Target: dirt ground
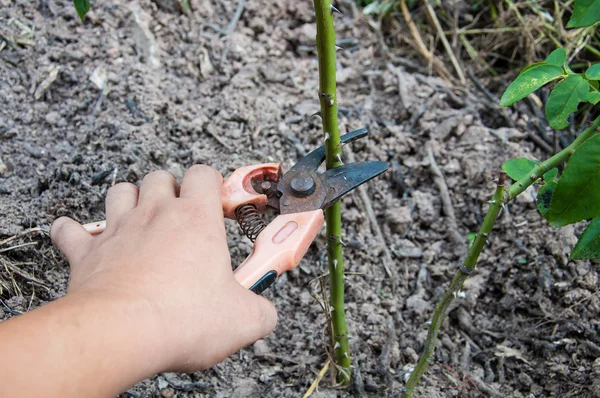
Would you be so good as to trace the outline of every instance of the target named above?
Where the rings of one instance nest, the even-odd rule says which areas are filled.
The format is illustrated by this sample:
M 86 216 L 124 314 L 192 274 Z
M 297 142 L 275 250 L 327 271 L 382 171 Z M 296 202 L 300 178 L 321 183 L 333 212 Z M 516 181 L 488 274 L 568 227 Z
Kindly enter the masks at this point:
M 104 193 L 116 180 L 138 183 L 146 172 L 164 168 L 179 178 L 194 163 L 210 164 L 227 176 L 235 167 L 279 160 L 285 168 L 323 141 L 319 119 L 309 116 L 318 110 L 314 17 L 311 1 L 246 1 L 239 22 L 229 28 L 239 2 L 219 0 L 192 0 L 193 13 L 184 16 L 149 1 L 96 1 L 85 25 L 76 18 L 71 0 L 0 0 L 0 33 L 6 44 L 0 52 L 0 319 L 7 319 L 63 295 L 68 281 L 68 265 L 46 235 L 52 219 L 65 214 L 83 223 L 103 218 Z M 428 76 L 427 66 L 416 72 L 401 58 L 385 52 L 367 19 L 342 1 L 343 16 L 336 16 L 338 37 L 345 50 L 339 52 L 338 72 L 341 131 L 369 127 L 370 137 L 351 146 L 355 159 L 389 161 L 390 171 L 367 185 L 368 204 L 356 192 L 343 199 L 347 270 L 347 311 L 355 375 L 352 388 L 339 391 L 326 377 L 313 397 L 397 397 L 422 348 L 433 308 L 456 271 L 466 247 L 466 235 L 479 227 L 502 163 L 513 156 L 548 157 L 526 137 L 532 122 L 527 114 L 508 112 L 508 119 L 474 88 L 449 87 L 440 79 Z M 567 260 L 580 228 L 551 229 L 535 209 L 533 188 L 504 210 L 473 274 L 442 328 L 434 360 L 415 395 L 423 397 L 600 397 L 600 298 L 598 294 L 598 264 Z M 321 234 L 297 269 L 284 275 L 265 295 L 274 302 L 280 314 L 276 332 L 209 370 L 190 374 L 163 374 L 140 383 L 122 396 L 139 397 L 302 397 L 327 360 L 326 318 L 312 293 L 319 297 L 318 285 L 312 281 L 323 273 L 324 238 Z M 252 248 L 234 222 L 227 222 L 233 263 L 239 264 Z M 430 151 L 444 176 L 456 216 L 456 225 L 445 210 L 430 167 Z M 392 278 L 385 273 L 386 246 L 391 254 Z M 89 79 L 93 75 L 107 85 L 102 91 Z M 371 206 L 377 218 L 370 221 L 366 208 Z M 385 241 L 378 240 L 377 224 Z

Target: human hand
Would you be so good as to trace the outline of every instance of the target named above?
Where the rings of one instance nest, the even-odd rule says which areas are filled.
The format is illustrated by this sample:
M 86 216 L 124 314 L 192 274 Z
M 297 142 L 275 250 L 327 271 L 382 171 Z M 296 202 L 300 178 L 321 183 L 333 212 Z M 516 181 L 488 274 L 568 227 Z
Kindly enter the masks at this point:
M 144 177 L 139 190 L 134 184 L 120 183 L 109 189 L 106 200 L 106 231 L 93 237 L 78 223 L 68 218 L 61 218 L 55 221 L 51 229 L 52 240 L 68 258 L 71 268 L 71 276 L 67 296 L 94 296 L 106 301 L 111 306 L 132 317 L 131 321 L 138 331 L 130 335 L 132 339 L 143 339 L 142 344 L 152 351 L 160 351 L 158 371 L 177 370 L 193 371 L 207 368 L 219 362 L 232 353 L 266 335 L 274 329 L 277 316 L 273 305 L 267 300 L 242 287 L 234 278 L 227 244 L 219 190 L 222 183 L 222 175 L 209 167 L 196 165 L 187 171 L 180 186 L 171 174 L 163 171 L 154 172 Z

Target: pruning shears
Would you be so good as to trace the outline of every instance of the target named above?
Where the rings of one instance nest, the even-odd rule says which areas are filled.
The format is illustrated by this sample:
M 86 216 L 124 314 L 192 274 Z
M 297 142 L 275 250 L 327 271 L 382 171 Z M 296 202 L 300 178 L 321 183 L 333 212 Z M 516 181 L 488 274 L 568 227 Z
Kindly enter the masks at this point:
M 387 170 L 388 166 L 386 162 L 376 161 L 365 161 L 346 164 L 319 174 L 318 169 L 325 159 L 325 146 L 320 146 L 301 159 L 284 174 L 279 163 L 270 163 L 248 166 L 237 169 L 225 180 L 221 188 L 221 198 L 224 216 L 228 218 L 237 220 L 244 234 L 255 243 L 253 251 L 234 272 L 235 279 L 245 287 L 259 294 L 272 285 L 279 275 L 297 266 L 318 234 L 324 223 L 324 209 L 336 202 L 344 195 Z M 343 145 L 367 135 L 367 129 L 360 129 L 346 134 L 340 138 Z M 105 220 L 84 225 L 85 229 L 92 234 L 99 234 L 106 228 Z M 280 214 L 267 225 L 260 216 L 270 208 Z

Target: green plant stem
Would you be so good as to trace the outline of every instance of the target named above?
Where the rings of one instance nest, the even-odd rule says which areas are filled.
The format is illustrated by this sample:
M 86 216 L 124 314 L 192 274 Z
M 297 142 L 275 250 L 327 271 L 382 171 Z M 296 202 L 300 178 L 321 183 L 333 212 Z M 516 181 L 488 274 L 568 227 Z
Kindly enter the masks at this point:
M 475 268 L 477 260 L 485 244 L 492 229 L 497 216 L 502 206 L 502 199 L 504 195 L 504 185 L 506 174 L 502 172 L 488 210 L 482 225 L 468 252 L 467 256 L 435 310 L 428 333 L 423 354 L 421 356 L 406 385 L 403 393 L 403 397 L 410 397 L 419 380 L 425 372 L 428 366 L 432 361 L 438 333 L 449 306 L 458 294 L 464 282 Z
M 568 160 L 575 150 L 588 139 L 597 134 L 600 127 L 600 116 L 569 145 L 569 146 L 545 161 L 537 165 L 524 177 L 510 186 L 505 195 L 504 180 L 506 175 L 502 173 L 496 190 L 490 202 L 490 206 L 478 234 L 469 250 L 468 254 L 435 310 L 428 333 L 424 350 L 406 384 L 402 397 L 407 398 L 411 397 L 415 387 L 433 359 L 433 355 L 440 327 L 450 305 L 457 295 L 465 281 L 475 268 L 476 263 L 492 229 L 497 216 L 503 204 L 513 200 L 535 182 L 546 172 L 558 166 Z
M 319 92 L 323 130 L 325 136 L 326 158 L 326 168 L 330 169 L 342 165 L 342 151 L 338 126 L 338 108 L 336 92 L 336 39 L 333 20 L 331 0 L 314 0 L 317 28 L 317 43 L 320 87 Z M 350 355 L 344 305 L 344 269 L 341 234 L 341 206 L 339 202 L 326 209 L 325 213 L 328 262 L 330 274 L 330 300 L 332 333 L 331 348 L 336 364 L 338 382 L 345 385 L 349 383 L 350 377 Z
M 524 191 L 543 175 L 545 172 L 550 170 L 567 161 L 574 151 L 584 142 L 595 134 L 600 126 L 600 117 L 597 117 L 588 128 L 587 128 L 567 147 L 533 168 L 529 173 L 520 180 L 511 185 L 508 191 L 508 198 L 504 199 L 508 202 L 512 200 Z

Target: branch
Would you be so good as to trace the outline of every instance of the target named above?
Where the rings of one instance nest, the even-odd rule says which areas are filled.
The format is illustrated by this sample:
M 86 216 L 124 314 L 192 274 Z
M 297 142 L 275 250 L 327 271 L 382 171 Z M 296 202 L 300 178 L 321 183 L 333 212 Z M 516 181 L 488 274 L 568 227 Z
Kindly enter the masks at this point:
M 336 92 L 336 41 L 333 20 L 333 8 L 330 0 L 314 0 L 317 28 L 317 43 L 319 70 L 319 96 L 326 151 L 326 168 L 331 169 L 342 165 L 342 152 L 338 124 L 338 108 Z M 331 350 L 337 366 L 331 367 L 337 370 L 337 381 L 346 386 L 350 380 L 350 358 L 347 329 L 344 306 L 344 269 L 341 234 L 341 204 L 338 202 L 325 210 L 328 262 L 330 274 L 330 301 L 332 329 Z
M 424 351 L 405 386 L 402 397 L 407 398 L 411 397 L 416 386 L 432 360 L 438 333 L 447 311 L 450 305 L 457 295 L 464 282 L 472 272 L 492 228 L 498 214 L 504 203 L 511 201 L 524 191 L 548 171 L 567 161 L 577 148 L 600 130 L 600 115 L 569 146 L 545 161 L 537 165 L 524 177 L 510 186 L 505 195 L 504 182 L 507 174 L 501 173 L 496 190 L 490 202 L 490 206 L 483 223 L 466 257 L 442 299 L 437 306 L 429 329 Z

